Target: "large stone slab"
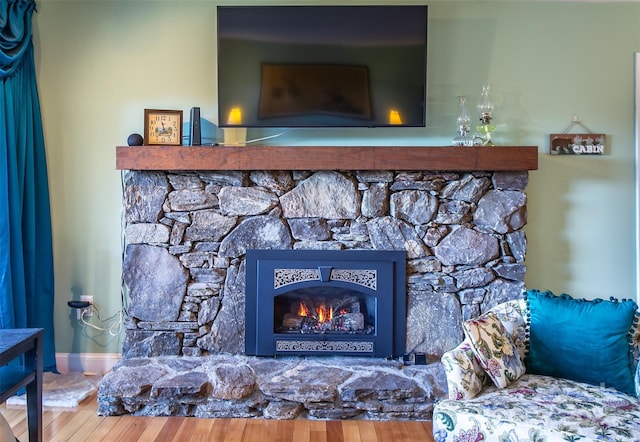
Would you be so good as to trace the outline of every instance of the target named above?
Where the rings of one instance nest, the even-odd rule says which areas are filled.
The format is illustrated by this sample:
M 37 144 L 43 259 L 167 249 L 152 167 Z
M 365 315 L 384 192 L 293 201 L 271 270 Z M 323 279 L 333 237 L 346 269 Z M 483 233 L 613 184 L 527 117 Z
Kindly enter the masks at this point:
M 290 232 L 287 225 L 278 217 L 266 215 L 246 218 L 222 240 L 218 254 L 222 257 L 238 257 L 245 254 L 247 249 L 256 249 L 291 248 L 292 240 Z
M 527 220 L 526 211 L 526 196 L 523 191 L 495 190 L 490 190 L 479 201 L 478 206 L 474 214 L 474 221 L 479 227 L 489 229 L 502 234 L 520 229 L 525 225 Z
M 419 352 L 424 353 L 433 361 L 439 360 L 440 355 L 456 347 L 464 338 L 461 324 L 463 320 L 459 299 L 455 295 L 425 290 L 416 290 L 410 289 L 408 295 L 407 318 L 413 326 L 407 329 L 407 352 Z
M 150 398 L 156 398 L 160 400 L 165 400 L 169 399 L 184 402 L 200 402 L 203 397 L 207 394 L 210 385 L 209 378 L 206 373 L 194 371 L 190 371 L 173 377 L 167 377 L 155 383 L 151 389 L 150 394 Z
M 127 223 L 154 223 L 159 220 L 162 212 L 162 207 L 169 189 L 167 177 L 164 173 L 158 172 L 151 172 L 141 173 L 130 171 L 125 172 L 124 194 L 123 201 L 125 217 Z
M 244 294 L 245 284 L 245 262 L 239 267 L 232 266 L 228 269 L 227 276 L 222 294 L 219 301 L 221 306 L 216 316 L 216 321 L 211 324 L 209 332 L 197 340 L 199 348 L 214 353 L 221 353 L 240 354 L 244 353 L 245 315 L 245 298 Z
M 323 171 L 314 174 L 302 182 L 294 189 L 280 197 L 280 203 L 282 207 L 284 218 L 291 218 L 317 217 L 339 219 L 356 219 L 360 213 L 360 203 L 361 197 L 353 180 L 337 172 Z
M 425 392 L 418 384 L 415 380 L 392 373 L 372 373 L 367 375 L 356 377 L 351 379 L 342 386 L 340 392 L 340 398 L 345 402 L 362 402 L 374 400 L 378 401 L 391 400 L 389 401 L 408 400 L 425 400 Z
M 337 386 L 343 382 L 353 374 L 349 371 L 334 367 L 314 366 L 306 364 L 302 364 L 280 375 L 276 376 L 259 387 L 263 393 L 268 396 L 283 400 L 302 402 L 302 400 L 310 402 L 333 402 L 338 396 L 338 391 Z
M 465 227 L 459 227 L 444 238 L 434 249 L 435 255 L 443 264 L 451 266 L 456 265 L 482 265 L 498 257 L 499 253 L 499 245 L 496 238 L 488 234 Z
M 278 197 L 273 193 L 261 188 L 239 187 L 226 186 L 222 188 L 218 194 L 220 209 L 224 215 L 230 215 L 247 216 L 264 214 L 273 208 L 278 204 Z
M 388 217 L 376 218 L 368 222 L 367 226 L 373 247 L 378 250 L 407 250 L 407 258 L 412 259 L 424 257 L 430 255 L 429 250 L 412 226 L 403 221 L 393 217 L 387 216 Z
M 132 316 L 143 321 L 175 321 L 178 317 L 180 309 L 186 290 L 189 273 L 181 264 L 179 259 L 168 253 L 166 248 L 147 245 L 129 245 L 126 250 L 123 266 L 123 279 L 129 290 L 131 301 L 128 312 Z M 163 269 L 159 273 L 157 269 Z
M 213 380 L 211 393 L 214 398 L 221 399 L 242 399 L 251 395 L 255 388 L 256 382 L 255 377 L 250 367 L 243 365 L 222 364 L 215 367 L 211 376 Z

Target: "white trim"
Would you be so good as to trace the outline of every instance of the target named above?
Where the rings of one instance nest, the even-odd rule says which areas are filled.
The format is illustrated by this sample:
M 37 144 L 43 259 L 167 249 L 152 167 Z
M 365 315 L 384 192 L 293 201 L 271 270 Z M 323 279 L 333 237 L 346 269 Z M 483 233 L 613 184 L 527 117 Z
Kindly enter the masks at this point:
M 636 147 L 635 170 L 636 202 L 635 206 L 636 210 L 636 239 L 635 243 L 636 249 L 636 298 L 640 304 L 640 52 L 635 52 L 635 70 L 634 74 L 635 94 L 635 135 Z
M 111 370 L 116 363 L 121 359 L 121 354 L 111 353 L 56 353 L 56 360 L 57 370 L 62 373 L 75 372 L 82 372 L 86 374 L 104 374 Z

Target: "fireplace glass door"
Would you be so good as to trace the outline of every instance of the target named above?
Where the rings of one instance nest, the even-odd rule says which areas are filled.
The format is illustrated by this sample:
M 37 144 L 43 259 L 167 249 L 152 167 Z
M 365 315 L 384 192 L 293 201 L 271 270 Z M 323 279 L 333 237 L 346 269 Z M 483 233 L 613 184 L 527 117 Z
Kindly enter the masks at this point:
M 355 290 L 335 287 L 311 287 L 303 289 L 297 289 L 274 297 L 274 333 L 279 334 L 360 334 L 371 335 L 375 333 L 376 298 Z

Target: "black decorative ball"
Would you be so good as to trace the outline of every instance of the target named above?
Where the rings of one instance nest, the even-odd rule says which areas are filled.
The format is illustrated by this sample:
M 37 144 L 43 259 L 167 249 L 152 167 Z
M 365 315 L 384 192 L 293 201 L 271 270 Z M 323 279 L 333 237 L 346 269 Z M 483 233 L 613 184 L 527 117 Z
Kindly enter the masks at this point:
M 144 141 L 143 138 L 140 134 L 135 133 L 133 134 L 132 134 L 128 137 L 127 142 L 129 146 L 142 146 Z

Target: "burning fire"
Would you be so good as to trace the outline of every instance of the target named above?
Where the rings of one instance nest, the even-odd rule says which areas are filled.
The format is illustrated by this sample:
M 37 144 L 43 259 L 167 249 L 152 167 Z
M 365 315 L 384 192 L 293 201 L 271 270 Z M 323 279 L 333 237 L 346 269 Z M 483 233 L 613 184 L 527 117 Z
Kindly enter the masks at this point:
M 310 311 L 308 307 L 302 302 L 299 303 L 298 315 L 304 317 L 306 317 L 310 315 Z
M 331 308 L 327 310 L 326 306 L 323 304 L 317 309 L 316 310 L 318 314 L 318 318 L 320 323 L 330 322 L 333 318 L 333 310 L 332 306 Z
M 318 321 L 320 323 L 325 323 L 330 322 L 333 318 L 333 306 L 328 309 L 324 303 L 315 308 L 315 316 L 311 310 L 303 301 L 299 303 L 298 315 L 302 317 L 314 316 Z
M 304 299 L 289 300 L 282 310 L 281 322 L 276 316 L 276 328 L 283 333 L 325 333 L 329 332 L 362 333 L 370 334 L 374 331 L 374 327 L 365 324 L 366 317 L 361 311 L 360 301 L 354 296 L 343 299 L 321 296 L 312 298 L 305 295 Z

